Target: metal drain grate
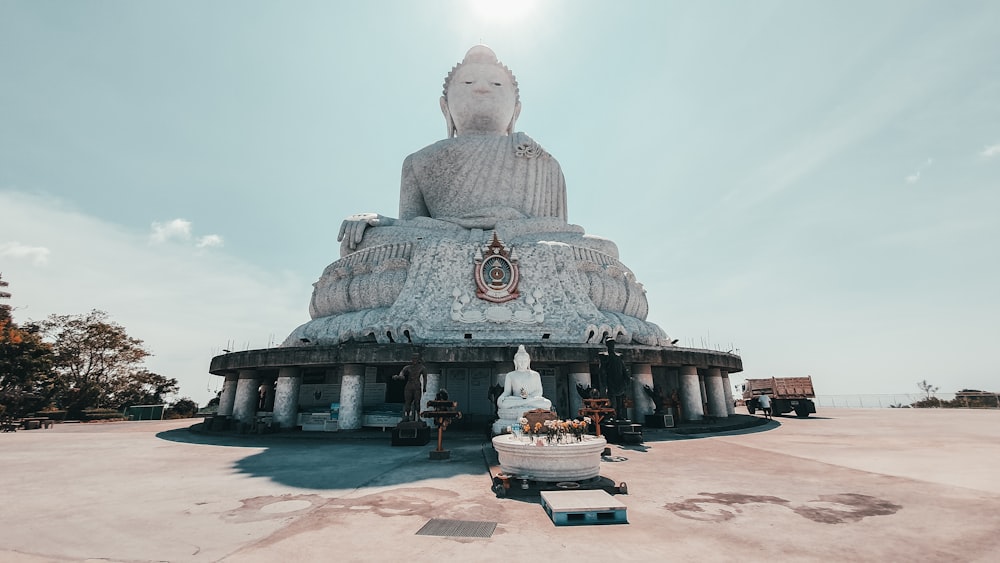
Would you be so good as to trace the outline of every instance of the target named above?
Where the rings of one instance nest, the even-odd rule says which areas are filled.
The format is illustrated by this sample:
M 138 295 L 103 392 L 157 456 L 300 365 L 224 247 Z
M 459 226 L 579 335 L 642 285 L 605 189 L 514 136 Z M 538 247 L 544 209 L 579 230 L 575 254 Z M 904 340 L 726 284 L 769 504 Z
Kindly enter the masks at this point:
M 497 522 L 479 521 L 471 521 L 440 519 L 431 519 L 415 534 L 422 535 L 457 537 L 488 538 L 491 537 L 497 525 Z

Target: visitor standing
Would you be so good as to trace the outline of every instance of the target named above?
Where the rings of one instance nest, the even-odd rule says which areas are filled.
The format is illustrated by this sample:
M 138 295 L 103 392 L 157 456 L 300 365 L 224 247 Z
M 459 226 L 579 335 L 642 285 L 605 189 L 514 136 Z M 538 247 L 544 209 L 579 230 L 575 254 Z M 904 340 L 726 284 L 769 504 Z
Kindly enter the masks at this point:
M 771 401 L 769 396 L 765 393 L 761 394 L 758 398 L 758 404 L 762 410 L 764 414 L 766 419 L 772 419 L 771 408 Z

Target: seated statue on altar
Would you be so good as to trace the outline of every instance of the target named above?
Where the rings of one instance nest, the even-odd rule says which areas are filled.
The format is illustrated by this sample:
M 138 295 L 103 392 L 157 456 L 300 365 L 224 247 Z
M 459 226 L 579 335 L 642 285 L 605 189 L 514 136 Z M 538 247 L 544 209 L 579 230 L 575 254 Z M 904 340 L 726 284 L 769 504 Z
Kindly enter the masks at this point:
M 494 433 L 500 434 L 509 426 L 517 425 L 525 412 L 537 409 L 551 410 L 552 402 L 543 396 L 543 391 L 540 374 L 536 371 L 530 369 L 530 357 L 523 345 L 520 345 L 514 357 L 515 370 L 508 373 L 505 378 L 503 390 L 496 402 L 497 406 L 498 419 L 494 425 Z

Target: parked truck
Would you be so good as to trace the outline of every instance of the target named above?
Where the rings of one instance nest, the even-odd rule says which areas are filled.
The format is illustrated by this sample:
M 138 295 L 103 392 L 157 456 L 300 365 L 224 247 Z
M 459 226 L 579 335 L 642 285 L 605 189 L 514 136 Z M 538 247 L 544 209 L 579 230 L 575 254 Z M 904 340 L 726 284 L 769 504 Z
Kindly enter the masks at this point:
M 772 414 L 782 414 L 793 412 L 799 417 L 807 417 L 811 414 L 816 412 L 815 404 L 811 399 L 815 397 L 811 376 L 799 377 L 776 378 L 762 379 L 747 379 L 743 385 L 743 398 L 749 414 L 754 414 L 759 407 L 758 397 L 765 393 L 770 397 Z

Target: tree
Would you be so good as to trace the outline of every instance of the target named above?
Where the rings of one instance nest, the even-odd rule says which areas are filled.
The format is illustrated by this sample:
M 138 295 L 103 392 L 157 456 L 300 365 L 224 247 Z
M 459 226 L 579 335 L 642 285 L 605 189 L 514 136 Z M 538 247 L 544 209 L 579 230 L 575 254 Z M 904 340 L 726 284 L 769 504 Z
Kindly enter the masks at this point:
M 930 399 L 932 395 L 938 391 L 939 387 L 930 384 L 925 380 L 921 380 L 923 381 L 917 383 L 918 387 L 926 394 L 926 398 Z
M 127 396 L 136 389 L 143 389 L 144 384 L 153 381 L 149 373 L 141 364 L 150 354 L 143 346 L 142 340 L 130 337 L 122 326 L 110 320 L 106 312 L 94 310 L 85 315 L 51 315 L 40 324 L 42 332 L 51 344 L 54 355 L 54 369 L 56 376 L 56 394 L 58 403 L 69 412 L 70 417 L 78 417 L 84 408 L 119 408 L 122 403 L 116 397 Z M 131 387 L 133 379 L 140 379 L 138 387 Z
M 184 397 L 176 401 L 167 409 L 166 418 L 192 418 L 198 411 L 198 405 L 192 399 Z
M 127 407 L 138 405 L 150 405 L 163 404 L 167 402 L 167 397 L 177 393 L 179 389 L 178 381 L 174 378 L 167 378 L 158 374 L 143 370 L 135 373 L 130 377 L 120 382 L 112 390 L 111 405 L 119 410 L 123 410 Z
M 48 403 L 52 393 L 52 382 L 50 371 L 53 359 L 53 351 L 47 343 L 43 342 L 37 326 L 28 325 L 21 329 L 13 320 L 11 306 L 0 304 L 0 415 L 18 417 L 39 409 Z M 10 298 L 10 293 L 0 291 L 0 298 Z M 6 287 L 8 283 L 0 280 L 0 287 Z

